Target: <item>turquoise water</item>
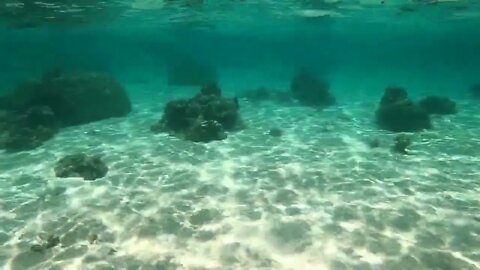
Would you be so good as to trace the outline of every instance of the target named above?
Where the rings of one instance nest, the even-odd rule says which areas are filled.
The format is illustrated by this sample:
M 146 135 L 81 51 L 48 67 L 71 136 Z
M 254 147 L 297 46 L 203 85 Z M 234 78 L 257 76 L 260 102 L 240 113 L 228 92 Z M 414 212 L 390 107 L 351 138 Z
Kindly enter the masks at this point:
M 475 97 L 474 85 L 480 83 L 480 5 L 477 1 L 401 0 L 197 1 L 136 0 L 132 1 L 52 0 L 33 2 L 16 0 L 0 4 L 0 212 L 0 269 L 416 269 L 455 270 L 480 269 L 480 138 L 480 87 Z M 195 124 L 209 120 L 206 111 L 186 129 L 151 132 L 169 115 L 166 109 L 173 100 L 193 98 L 206 84 L 215 81 L 227 99 L 212 98 L 230 108 L 238 103 L 239 118 L 233 129 L 217 118 L 225 130 L 211 142 L 196 142 Z M 375 121 L 386 87 L 403 87 L 414 103 L 427 96 L 445 96 L 456 103 L 455 114 L 429 116 L 432 128 L 394 132 Z M 300 69 L 326 83 L 335 104 L 308 105 L 291 91 L 293 80 Z M 77 153 L 99 157 L 109 170 L 92 181 L 77 175 L 60 176 L 58 168 L 60 159 Z M 405 154 L 394 144 L 399 138 L 409 139 Z M 408 123 L 418 121 L 418 114 L 406 118 Z M 264 97 L 251 90 L 263 88 Z M 180 109 L 170 117 L 179 117 Z

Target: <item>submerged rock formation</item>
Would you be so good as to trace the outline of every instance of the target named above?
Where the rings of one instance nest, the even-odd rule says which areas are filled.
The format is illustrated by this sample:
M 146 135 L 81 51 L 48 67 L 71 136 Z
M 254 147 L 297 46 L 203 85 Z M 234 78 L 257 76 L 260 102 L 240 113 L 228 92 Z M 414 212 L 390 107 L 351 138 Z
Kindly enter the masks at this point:
M 444 115 L 453 114 L 457 113 L 456 103 L 448 98 L 447 97 L 433 96 L 428 96 L 419 101 L 419 106 L 429 114 L 435 114 Z
M 324 107 L 333 105 L 337 102 L 335 98 L 329 91 L 329 84 L 315 77 L 311 74 L 305 70 L 301 70 L 294 78 L 291 84 L 290 90 L 294 98 L 299 101 L 300 104 L 308 106 L 317 106 Z
M 4 98 L 3 105 L 8 109 L 20 111 L 25 111 L 34 106 L 46 106 L 51 108 L 59 125 L 62 127 L 82 124 L 114 117 L 119 117 L 127 115 L 131 110 L 131 105 L 128 97 L 123 87 L 119 84 L 111 77 L 105 74 L 88 73 L 68 74 L 64 74 L 60 72 L 52 72 L 45 75 L 42 79 L 29 81 L 18 86 L 13 93 Z
M 388 87 L 385 91 L 378 108 L 376 112 L 376 121 L 380 128 L 394 132 L 413 132 L 431 128 L 432 126 L 430 118 L 428 113 L 418 105 L 409 99 L 407 92 L 403 88 L 397 87 Z
M 86 180 L 93 180 L 104 177 L 107 173 L 108 169 L 107 165 L 103 162 L 101 158 L 97 156 L 88 156 L 82 153 L 78 154 L 68 155 L 59 160 L 56 165 L 54 169 L 56 176 L 60 178 L 75 177 L 80 177 Z
M 200 142 L 207 142 L 225 139 L 227 136 L 224 131 L 233 130 L 241 126 L 241 122 L 239 112 L 239 105 L 236 98 L 226 98 L 222 96 L 220 88 L 215 84 L 209 84 L 202 87 L 200 93 L 190 99 L 181 99 L 168 102 L 164 110 L 164 114 L 159 122 L 151 127 L 152 132 L 168 132 L 172 134 L 191 141 Z
M 10 152 L 15 152 L 34 149 L 52 137 L 62 127 L 83 124 L 108 118 L 126 116 L 131 110 L 131 105 L 128 96 L 122 87 L 107 75 L 90 73 L 70 74 L 63 74 L 57 70 L 46 74 L 39 80 L 33 80 L 21 84 L 10 94 L 0 99 L 0 111 L 2 111 L 0 118 L 0 148 Z

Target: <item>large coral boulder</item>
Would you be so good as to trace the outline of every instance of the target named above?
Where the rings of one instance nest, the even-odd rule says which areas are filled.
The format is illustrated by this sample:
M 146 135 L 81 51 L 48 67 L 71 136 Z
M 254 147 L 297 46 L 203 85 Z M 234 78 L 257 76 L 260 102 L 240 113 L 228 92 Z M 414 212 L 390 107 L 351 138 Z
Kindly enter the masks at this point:
M 308 106 L 315 106 L 324 107 L 334 105 L 336 102 L 335 97 L 329 92 L 329 84 L 315 77 L 309 73 L 305 70 L 302 70 L 298 73 L 297 73 L 292 82 L 290 89 L 293 96 L 300 104 Z
M 239 111 L 239 105 L 236 98 L 226 98 L 221 95 L 221 91 L 216 84 L 210 84 L 203 87 L 200 93 L 190 99 L 181 99 L 168 102 L 164 110 L 163 116 L 159 122 L 151 127 L 152 132 L 167 132 L 190 141 L 201 142 L 208 142 L 216 140 L 221 140 L 227 137 L 225 131 L 230 131 L 242 127 Z
M 0 106 L 19 111 L 25 111 L 32 107 L 40 106 L 49 107 L 53 112 L 59 125 L 62 127 L 82 124 L 114 117 L 119 117 L 124 116 L 131 111 L 131 105 L 128 97 L 123 87 L 108 75 L 92 73 L 64 74 L 60 72 L 53 72 L 45 75 L 42 79 L 38 80 L 29 81 L 22 84 L 10 95 L 4 98 Z
M 56 176 L 60 178 L 75 177 L 80 177 L 86 180 L 94 180 L 106 176 L 108 169 L 107 165 L 103 162 L 101 158 L 97 156 L 88 156 L 85 154 L 81 153 L 79 154 L 67 155 L 59 160 L 56 165 L 54 169 Z
M 388 87 L 385 91 L 380 103 L 379 107 L 376 112 L 376 121 L 380 128 L 394 132 L 413 132 L 431 128 L 432 126 L 429 114 L 418 105 L 409 99 L 407 92 L 403 88 L 397 87 Z
M 419 101 L 419 106 L 429 114 L 433 114 L 444 115 L 453 114 L 457 113 L 456 103 L 448 98 L 447 97 L 433 96 L 428 96 Z

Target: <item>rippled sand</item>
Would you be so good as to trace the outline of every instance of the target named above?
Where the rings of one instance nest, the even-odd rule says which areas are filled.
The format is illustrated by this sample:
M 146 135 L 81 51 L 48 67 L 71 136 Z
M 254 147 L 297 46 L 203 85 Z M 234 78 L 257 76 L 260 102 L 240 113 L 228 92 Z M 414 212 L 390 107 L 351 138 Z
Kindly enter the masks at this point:
M 435 130 L 413 135 L 412 155 L 399 155 L 391 151 L 394 135 L 376 129 L 372 122 L 375 102 L 346 103 L 323 111 L 268 102 L 260 104 L 242 101 L 241 113 L 249 128 L 229 135 L 228 140 L 206 144 L 195 144 L 164 135 L 151 134 L 148 127 L 159 119 L 167 97 L 160 94 L 147 102 L 136 98 L 135 110 L 128 118 L 108 120 L 64 130 L 36 151 L 9 155 L 0 153 L 0 260 L 2 269 L 402 269 L 480 269 L 480 179 L 479 175 L 480 123 L 478 105 L 460 101 L 458 115 L 434 119 Z M 56 179 L 52 168 L 59 157 L 76 152 L 102 155 L 111 169 L 105 178 L 90 182 L 79 179 Z M 51 234 L 59 236 L 62 243 L 42 253 L 30 251 L 31 246 Z M 276 127 L 284 129 L 284 136 L 277 138 L 268 135 L 268 129 Z M 374 138 L 380 139 L 380 147 L 372 150 L 367 144 Z M 93 233 L 99 237 L 91 242 Z

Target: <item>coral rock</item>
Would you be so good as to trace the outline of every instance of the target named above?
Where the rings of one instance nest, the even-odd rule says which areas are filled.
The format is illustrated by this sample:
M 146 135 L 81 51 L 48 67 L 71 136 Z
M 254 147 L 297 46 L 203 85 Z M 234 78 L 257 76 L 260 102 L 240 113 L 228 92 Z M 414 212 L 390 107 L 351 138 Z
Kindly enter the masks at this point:
M 68 155 L 59 160 L 56 165 L 54 169 L 56 176 L 61 178 L 74 177 L 80 177 L 86 180 L 93 180 L 104 177 L 107 173 L 108 169 L 107 165 L 103 162 L 101 158 L 97 156 L 90 157 L 86 155 L 81 153 L 81 154 Z
M 4 98 L 3 105 L 9 109 L 21 111 L 25 111 L 32 107 L 49 107 L 55 115 L 57 120 L 61 127 L 83 124 L 113 117 L 119 117 L 124 116 L 131 111 L 131 105 L 128 97 L 122 86 L 115 81 L 110 76 L 103 74 L 88 73 L 72 74 L 63 74 L 57 72 L 44 75 L 42 79 L 23 83 L 10 95 Z

